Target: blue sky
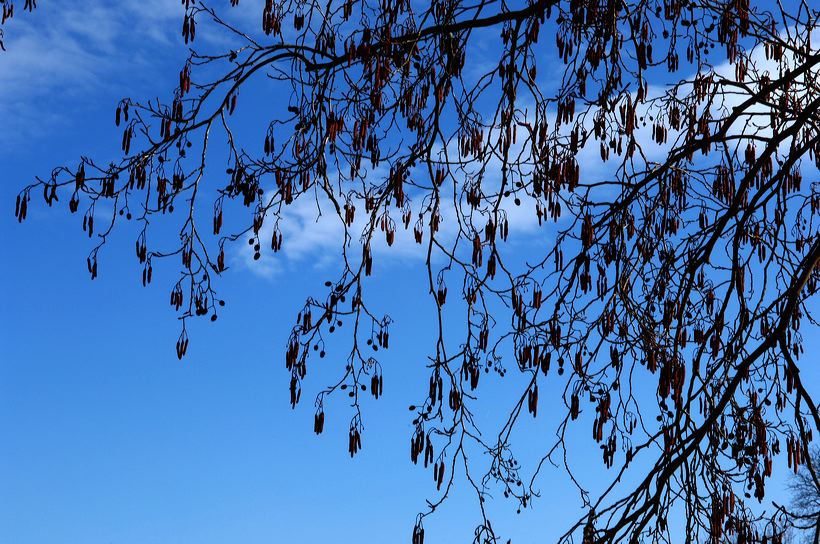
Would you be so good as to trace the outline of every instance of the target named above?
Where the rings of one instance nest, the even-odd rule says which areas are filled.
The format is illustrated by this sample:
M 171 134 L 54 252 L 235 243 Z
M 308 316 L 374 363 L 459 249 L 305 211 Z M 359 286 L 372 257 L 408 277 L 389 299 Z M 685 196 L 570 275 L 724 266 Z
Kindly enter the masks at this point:
M 11 212 L 16 192 L 36 175 L 47 176 L 51 168 L 85 155 L 101 158 L 118 156 L 119 138 L 113 126 L 113 110 L 120 97 L 167 97 L 187 52 L 178 35 L 181 10 L 177 1 L 156 0 L 88 6 L 72 0 L 63 4 L 43 3 L 34 15 L 21 17 L 7 29 L 7 53 L 0 55 L 0 211 L 0 241 L 4 250 L 0 281 L 3 304 L 0 319 L 0 542 L 18 544 L 211 544 L 283 541 L 303 543 L 409 541 L 414 517 L 435 494 L 429 473 L 410 465 L 406 448 L 412 429 L 407 406 L 419 400 L 432 336 L 426 324 L 435 316 L 411 253 L 379 261 L 377 272 L 390 273 L 395 284 L 374 282 L 372 288 L 397 325 L 391 330 L 391 350 L 384 358 L 386 396 L 377 402 L 366 401 L 364 449 L 353 461 L 346 453 L 348 410 L 342 397 L 329 403 L 325 435 L 312 434 L 312 396 L 331 374 L 314 362 L 301 405 L 293 412 L 288 401 L 284 349 L 292 323 L 307 296 L 319 292 L 325 280 L 336 276 L 332 261 L 322 259 L 323 241 L 316 241 L 317 251 L 289 254 L 254 271 L 238 253 L 218 290 L 229 302 L 216 323 L 193 323 L 188 357 L 178 362 L 173 347 L 180 330 L 166 299 L 177 270 L 158 267 L 152 287 L 140 287 L 141 268 L 133 260 L 133 229 L 118 232 L 101 258 L 99 279 L 90 282 L 84 263 L 91 244 L 79 227 L 80 218 L 35 202 L 26 225 L 18 225 Z M 538 542 L 555 535 L 580 512 L 580 500 L 560 471 L 548 471 L 541 482 L 545 496 L 518 516 L 514 504 L 498 499 L 489 506 L 495 528 L 514 542 Z M 480 520 L 474 500 L 461 485 L 450 501 L 425 524 L 429 542 L 466 541 Z M 534 446 L 545 445 L 554 432 L 547 417 L 525 426 Z M 490 386 L 484 415 L 492 419 L 495 404 L 506 402 L 503 385 Z M 573 454 L 602 471 L 597 449 L 590 441 Z M 251 2 L 243 2 L 237 18 L 257 17 Z M 774 480 L 768 500 L 782 501 L 783 494 Z M 815 385 L 819 371 L 808 367 L 806 374 Z M 807 353 L 819 344 L 810 339 Z
M 283 352 L 292 322 L 308 295 L 315 294 L 336 270 L 309 255 L 274 265 L 276 271 L 243 269 L 241 258 L 219 287 L 228 302 L 217 323 L 193 323 L 189 353 L 180 363 L 173 352 L 179 326 L 166 300 L 176 271 L 158 267 L 151 288 L 140 287 L 140 267 L 133 261 L 133 231 L 119 232 L 101 258 L 101 275 L 92 283 L 84 266 L 90 243 L 74 216 L 36 204 L 27 223 L 18 226 L 10 210 L 18 190 L 36 175 L 46 176 L 55 165 L 75 162 L 82 155 L 104 158 L 118 155 L 118 135 L 113 126 L 113 110 L 120 97 L 168 96 L 186 50 L 178 36 L 179 2 L 156 0 L 117 7 L 100 3 L 85 14 L 81 2 L 45 3 L 31 16 L 18 17 L 7 29 L 7 54 L 0 56 L 0 163 L 4 166 L 0 197 L 9 213 L 0 214 L 0 234 L 6 254 L 0 276 L 4 305 L 0 322 L 0 542 L 19 544 L 187 544 L 290 542 L 380 542 L 409 539 L 415 516 L 435 493 L 430 474 L 410 464 L 406 450 L 412 427 L 407 406 L 419 400 L 419 389 L 406 386 L 422 379 L 428 350 L 426 320 L 434 315 L 422 285 L 401 258 L 384 262 L 403 286 L 383 308 L 396 320 L 385 379 L 385 396 L 377 403 L 366 401 L 364 450 L 352 461 L 346 452 L 348 409 L 341 397 L 329 403 L 325 435 L 317 438 L 312 432 L 312 396 L 324 383 L 318 370 L 298 409 L 290 410 Z M 538 508 L 516 515 L 514 504 L 497 500 L 495 525 L 513 541 L 532 542 L 576 510 L 567 508 L 566 495 L 543 498 Z M 460 488 L 438 514 L 424 523 L 431 542 L 459 541 L 470 536 L 480 519 L 474 500 Z

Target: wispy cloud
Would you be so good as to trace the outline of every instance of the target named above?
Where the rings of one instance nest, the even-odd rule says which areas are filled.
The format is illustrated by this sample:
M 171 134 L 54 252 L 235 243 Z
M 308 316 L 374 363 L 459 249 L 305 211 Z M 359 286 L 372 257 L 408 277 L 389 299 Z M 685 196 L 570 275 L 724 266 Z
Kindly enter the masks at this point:
M 248 244 L 239 244 L 232 263 L 263 277 L 270 278 L 307 266 L 320 270 L 338 264 L 345 238 L 345 226 L 331 202 L 324 195 L 304 194 L 281 212 L 279 226 L 283 241 L 281 253 L 274 254 L 269 247 L 274 228 L 275 218 L 269 217 L 264 224 L 259 235 L 263 248 L 261 258 L 254 261 L 254 252 Z M 427 192 L 418 190 L 408 195 L 413 213 L 408 229 L 401 223 L 400 210 L 394 208 L 389 211 L 396 227 L 393 245 L 388 245 L 385 235 L 377 225 L 371 241 L 371 251 L 375 261 L 396 264 L 407 262 L 417 263 L 426 259 L 429 236 L 429 213 L 425 214 L 423 244 L 417 244 L 413 232 L 419 209 L 426 207 L 427 202 L 421 202 Z M 509 222 L 510 243 L 527 245 L 535 240 L 542 244 L 548 226 L 539 226 L 535 211 L 535 200 L 521 193 L 519 206 L 505 198 L 501 207 Z M 454 201 L 452 188 L 445 187 L 439 207 L 441 222 L 436 238 L 441 245 L 451 248 L 459 234 L 459 227 L 470 212 L 467 203 Z M 355 221 L 346 229 L 349 234 L 348 256 L 353 264 L 358 263 L 361 256 L 363 237 L 368 230 L 370 215 L 365 213 L 364 201 L 356 200 Z M 487 186 L 499 187 L 501 165 L 492 160 L 486 172 Z M 489 216 L 476 210 L 470 220 L 475 222 L 475 228 L 481 232 Z M 437 249 L 433 254 L 436 261 L 445 258 Z M 372 171 L 367 177 L 384 173 Z
M 145 72 L 132 70 L 135 65 L 145 66 L 147 57 L 158 45 L 172 43 L 178 30 L 174 20 L 183 13 L 177 2 L 170 0 L 150 0 L 110 3 L 94 3 L 69 0 L 58 3 L 45 3 L 32 13 L 19 14 L 4 27 L 6 53 L 0 54 L 0 116 L 3 120 L 2 144 L 9 145 L 21 142 L 60 122 L 62 108 L 79 105 L 99 91 L 123 86 L 138 73 L 144 78 Z

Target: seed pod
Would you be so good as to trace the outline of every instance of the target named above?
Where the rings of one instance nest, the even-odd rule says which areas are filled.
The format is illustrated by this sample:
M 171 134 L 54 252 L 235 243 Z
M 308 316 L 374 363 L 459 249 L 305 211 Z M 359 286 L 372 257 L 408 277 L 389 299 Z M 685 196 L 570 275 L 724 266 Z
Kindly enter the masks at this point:
M 376 400 L 379 396 L 379 376 L 375 373 L 371 376 L 370 387 L 371 393 Z
M 324 420 L 324 413 L 321 409 L 315 414 L 314 421 L 314 430 L 315 434 L 319 435 L 323 432 Z
M 187 333 L 183 330 L 176 344 L 177 357 L 181 360 L 187 351 L 188 344 L 188 340 Z
M 579 399 L 578 395 L 574 393 L 571 397 L 571 401 L 570 410 L 571 419 L 574 420 L 578 418 L 579 412 Z
M 414 527 L 412 535 L 412 544 L 424 544 L 424 530 L 419 520 Z

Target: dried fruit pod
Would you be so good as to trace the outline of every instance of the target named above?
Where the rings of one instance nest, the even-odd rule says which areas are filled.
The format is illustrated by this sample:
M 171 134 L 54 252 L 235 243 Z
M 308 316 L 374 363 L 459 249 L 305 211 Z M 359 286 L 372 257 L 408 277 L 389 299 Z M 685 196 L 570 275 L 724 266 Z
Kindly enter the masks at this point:
M 315 434 L 319 435 L 323 432 L 324 422 L 324 411 L 320 409 L 315 415 L 314 420 L 314 430 Z

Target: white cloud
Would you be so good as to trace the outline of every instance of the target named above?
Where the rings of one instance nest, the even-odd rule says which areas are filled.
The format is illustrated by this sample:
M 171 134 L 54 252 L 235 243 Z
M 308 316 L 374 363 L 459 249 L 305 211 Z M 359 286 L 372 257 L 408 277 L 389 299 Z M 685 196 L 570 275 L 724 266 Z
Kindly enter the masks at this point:
M 253 259 L 254 251 L 248 244 L 240 242 L 234 262 L 258 275 L 269 278 L 300 267 L 324 268 L 338 264 L 345 238 L 345 228 L 333 205 L 323 194 L 317 197 L 313 193 L 303 195 L 282 210 L 279 226 L 283 239 L 283 248 L 277 255 L 270 250 L 270 241 L 273 233 L 275 218 L 269 215 L 260 232 L 262 255 L 258 261 Z M 401 221 L 401 211 L 393 206 L 389 211 L 396 227 L 394 243 L 389 247 L 384 233 L 376 226 L 371 248 L 374 261 L 397 263 L 405 262 L 422 263 L 426 258 L 429 239 L 429 212 L 425 216 L 423 244 L 415 243 L 413 231 L 426 192 L 417 192 L 408 196 L 412 210 L 411 221 L 407 229 Z M 522 193 L 520 206 L 515 206 L 511 199 L 505 199 L 502 205 L 509 222 L 510 242 L 525 242 L 535 237 L 543 244 L 543 229 L 548 229 L 549 221 L 545 219 L 545 226 L 540 227 L 534 210 L 535 201 Z M 436 238 L 444 247 L 451 248 L 459 231 L 458 217 L 469 213 L 462 201 L 462 212 L 457 212 L 451 189 L 447 192 L 445 184 L 439 209 L 442 220 Z M 363 201 L 355 201 L 355 220 L 348 230 L 350 237 L 347 255 L 353 265 L 360 262 L 362 239 L 370 219 Z M 486 174 L 487 186 L 499 186 L 500 166 L 491 161 Z M 477 212 L 473 219 L 483 238 L 483 226 L 488 217 Z M 368 178 L 385 174 L 379 170 L 368 173 Z M 444 257 L 437 249 L 434 253 L 437 261 Z M 469 245 L 462 242 L 459 252 Z
M 30 137 L 45 134 L 65 117 L 60 111 L 90 103 L 101 92 L 114 90 L 124 93 L 137 86 L 150 86 L 154 63 L 170 57 L 167 47 L 176 44 L 182 57 L 186 51 L 179 36 L 183 10 L 177 0 L 135 0 L 119 2 L 86 2 L 78 0 L 66 0 L 58 3 L 43 3 L 32 13 L 20 12 L 4 26 L 6 52 L 0 53 L 0 113 L 4 130 L 0 137 L 4 146 L 19 145 Z M 153 94 L 166 93 L 169 89 L 150 89 Z M 161 55 L 156 54 L 160 45 L 166 47 Z

